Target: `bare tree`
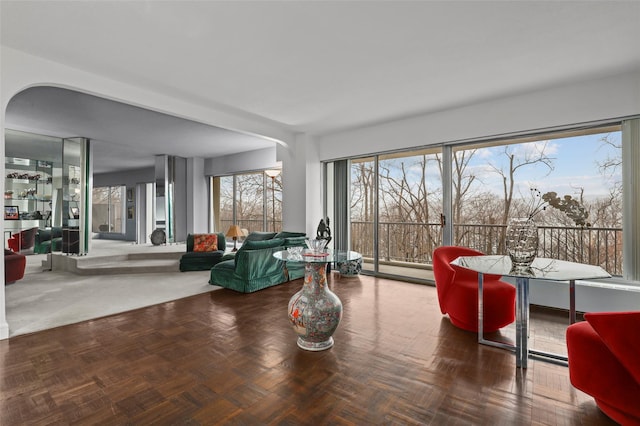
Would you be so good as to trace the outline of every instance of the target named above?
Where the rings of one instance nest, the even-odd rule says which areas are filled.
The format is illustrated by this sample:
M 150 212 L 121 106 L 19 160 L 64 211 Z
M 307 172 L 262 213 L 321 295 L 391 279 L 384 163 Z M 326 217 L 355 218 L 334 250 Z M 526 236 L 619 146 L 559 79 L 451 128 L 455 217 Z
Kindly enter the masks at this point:
M 400 160 L 385 161 L 380 163 L 380 201 L 382 205 L 380 212 L 386 218 L 388 231 L 384 237 L 387 241 L 387 246 L 400 255 L 398 260 L 413 261 L 421 261 L 429 258 L 430 254 L 438 243 L 437 237 L 430 234 L 429 229 L 430 204 L 426 173 L 428 159 L 427 154 L 415 157 L 410 157 Z M 411 178 L 407 168 L 411 169 L 415 177 Z
M 369 162 L 352 163 L 352 179 L 351 202 L 352 219 L 368 222 L 372 220 L 373 216 L 375 196 L 374 195 L 375 188 L 373 180 L 374 176 L 373 163 Z
M 598 161 L 597 163 L 603 175 L 612 175 L 620 169 L 622 165 L 622 158 L 621 154 L 622 150 L 622 145 L 621 141 L 615 140 L 612 134 L 608 133 L 599 140 L 603 146 L 608 146 L 614 148 L 614 152 L 619 153 L 616 155 L 607 155 L 602 161 Z
M 469 172 L 469 164 L 477 150 L 473 149 L 469 150 L 463 150 L 456 152 L 453 158 L 453 177 L 452 181 L 453 187 L 453 214 L 455 223 L 461 223 L 464 205 L 464 201 L 473 184 L 476 179 L 476 175 Z
M 497 254 L 501 246 L 500 239 L 504 237 L 501 231 L 503 202 L 500 197 L 489 191 L 484 191 L 474 194 L 474 196 L 464 200 L 463 208 L 461 212 L 461 220 L 455 228 L 454 240 L 454 244 L 474 248 L 488 254 Z
M 254 173 L 250 174 L 236 175 L 236 215 L 239 222 L 244 222 L 243 226 L 251 230 L 262 229 L 262 221 L 264 209 L 263 199 L 264 183 L 264 179 L 262 173 Z
M 602 147 L 608 147 L 613 148 L 613 154 L 609 154 L 601 161 L 597 161 L 597 165 L 604 179 L 613 180 L 611 189 L 606 199 L 598 200 L 593 207 L 594 209 L 594 215 L 593 222 L 598 226 L 622 227 L 622 193 L 623 191 L 621 179 L 615 178 L 618 174 L 622 167 L 622 144 L 620 140 L 615 140 L 614 136 L 610 133 L 601 138 Z
M 516 175 L 524 168 L 541 165 L 547 168 L 546 176 L 554 169 L 553 162 L 555 158 L 550 157 L 546 152 L 549 141 L 545 141 L 541 144 L 535 142 L 515 145 L 504 145 L 502 153 L 508 160 L 506 167 L 490 161 L 488 164 L 492 170 L 500 176 L 502 181 L 503 198 L 504 204 L 502 219 L 502 223 L 507 223 L 510 216 L 516 184 Z M 515 152 L 515 147 L 525 147 L 523 154 Z
M 467 246 L 476 248 L 482 250 L 483 248 L 471 241 L 480 241 L 473 236 L 478 230 L 465 225 L 473 222 L 479 218 L 485 218 L 489 217 L 480 213 L 479 209 L 491 204 L 489 203 L 479 203 L 477 206 L 474 201 L 478 199 L 478 196 L 482 197 L 482 194 L 472 197 L 470 195 L 478 182 L 477 177 L 471 166 L 472 161 L 478 149 L 463 149 L 455 152 L 453 156 L 452 171 L 452 220 L 455 225 L 454 244 L 464 245 L 465 240 Z M 442 159 L 440 155 L 435 155 L 441 178 L 444 182 Z
M 351 199 L 350 203 L 351 211 L 351 222 L 363 222 L 354 224 L 358 227 L 357 231 L 351 232 L 351 247 L 366 256 L 372 256 L 374 244 L 373 239 L 373 221 L 375 205 L 374 161 L 362 161 L 360 162 L 352 162 L 351 171 Z

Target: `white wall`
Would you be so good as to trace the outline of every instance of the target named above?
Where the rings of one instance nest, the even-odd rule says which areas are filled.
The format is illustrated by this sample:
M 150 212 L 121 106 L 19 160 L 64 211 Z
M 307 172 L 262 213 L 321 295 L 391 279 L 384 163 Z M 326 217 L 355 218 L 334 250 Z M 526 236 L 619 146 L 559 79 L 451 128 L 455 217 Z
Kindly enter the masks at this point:
M 132 170 L 109 173 L 94 174 L 93 179 L 94 187 L 108 186 L 125 185 L 128 187 L 135 187 L 139 183 L 147 183 L 155 181 L 155 171 L 153 167 L 143 168 L 145 169 Z
M 439 112 L 432 113 L 329 135 L 319 138 L 319 156 L 321 160 L 327 160 L 380 152 L 514 133 L 640 114 L 640 71 L 594 80 L 574 83 L 551 89 L 499 99 Z
M 283 211 L 282 215 L 283 225 L 283 230 L 290 231 L 304 231 L 310 236 L 315 236 L 317 223 L 322 217 L 322 182 L 321 169 L 315 142 L 309 135 L 297 134 L 294 142 L 287 148 L 278 146 L 277 155 L 283 166 Z
M 182 157 L 174 157 L 174 167 L 173 198 L 173 202 L 174 242 L 186 242 L 187 236 L 188 216 L 193 212 L 193 206 L 188 204 L 188 187 L 189 183 L 187 169 L 187 159 Z
M 215 158 L 205 159 L 204 172 L 206 176 L 216 176 L 233 174 L 281 167 L 276 158 L 276 148 L 274 144 L 273 148 L 258 150 L 245 153 L 229 155 Z
M 576 281 L 575 299 L 576 311 L 586 312 L 609 311 L 635 311 L 640 310 L 640 287 L 609 283 L 605 280 L 599 280 L 598 282 Z M 530 304 L 562 309 L 569 309 L 569 282 L 546 281 L 531 279 L 530 284 Z M 503 278 L 508 282 L 515 285 L 515 278 Z
M 209 232 L 208 225 L 209 210 L 208 199 L 208 189 L 207 180 L 204 171 L 205 160 L 201 158 L 189 158 L 187 161 L 187 204 L 190 208 L 187 209 L 187 233 L 204 233 Z

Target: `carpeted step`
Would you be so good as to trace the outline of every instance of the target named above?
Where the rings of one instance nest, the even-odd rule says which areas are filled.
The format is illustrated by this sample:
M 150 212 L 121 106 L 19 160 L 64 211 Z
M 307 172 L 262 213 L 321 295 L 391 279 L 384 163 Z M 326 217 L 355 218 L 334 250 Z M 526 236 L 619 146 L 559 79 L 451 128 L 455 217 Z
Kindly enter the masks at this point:
M 89 263 L 80 262 L 76 263 L 75 272 L 80 275 L 110 275 L 121 274 L 144 273 L 175 272 L 179 272 L 179 260 L 171 259 L 143 259 L 139 260 L 127 260 L 116 262 L 112 261 L 104 262 L 87 262 Z
M 179 260 L 183 253 L 161 252 L 155 253 L 132 253 L 107 256 L 77 256 L 55 255 L 53 260 L 56 266 L 54 270 L 62 270 L 81 275 L 105 275 L 151 273 L 179 272 Z

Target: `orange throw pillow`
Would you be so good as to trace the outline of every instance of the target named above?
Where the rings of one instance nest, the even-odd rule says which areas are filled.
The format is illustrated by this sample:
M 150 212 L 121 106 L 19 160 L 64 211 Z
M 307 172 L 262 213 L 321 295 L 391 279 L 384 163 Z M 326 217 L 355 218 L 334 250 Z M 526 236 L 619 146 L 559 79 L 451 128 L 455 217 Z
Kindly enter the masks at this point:
M 193 252 L 209 252 L 218 250 L 217 243 L 217 234 L 194 234 L 194 241 Z

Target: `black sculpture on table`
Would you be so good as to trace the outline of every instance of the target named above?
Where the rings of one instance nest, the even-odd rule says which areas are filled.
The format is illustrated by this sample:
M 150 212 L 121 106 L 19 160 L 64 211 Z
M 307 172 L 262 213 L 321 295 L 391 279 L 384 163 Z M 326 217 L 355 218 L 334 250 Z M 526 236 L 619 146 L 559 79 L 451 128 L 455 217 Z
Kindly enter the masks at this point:
M 321 219 L 317 229 L 316 239 L 321 240 L 326 240 L 325 248 L 327 248 L 332 238 L 331 234 L 329 217 L 327 217 L 325 223 L 325 219 Z M 331 264 L 330 261 L 327 265 L 327 272 L 331 272 Z
M 328 216 L 325 223 L 325 219 L 321 219 L 317 229 L 317 234 L 316 239 L 321 240 L 326 240 L 325 248 L 327 247 L 332 239 L 331 234 L 330 225 L 329 227 L 330 221 Z

